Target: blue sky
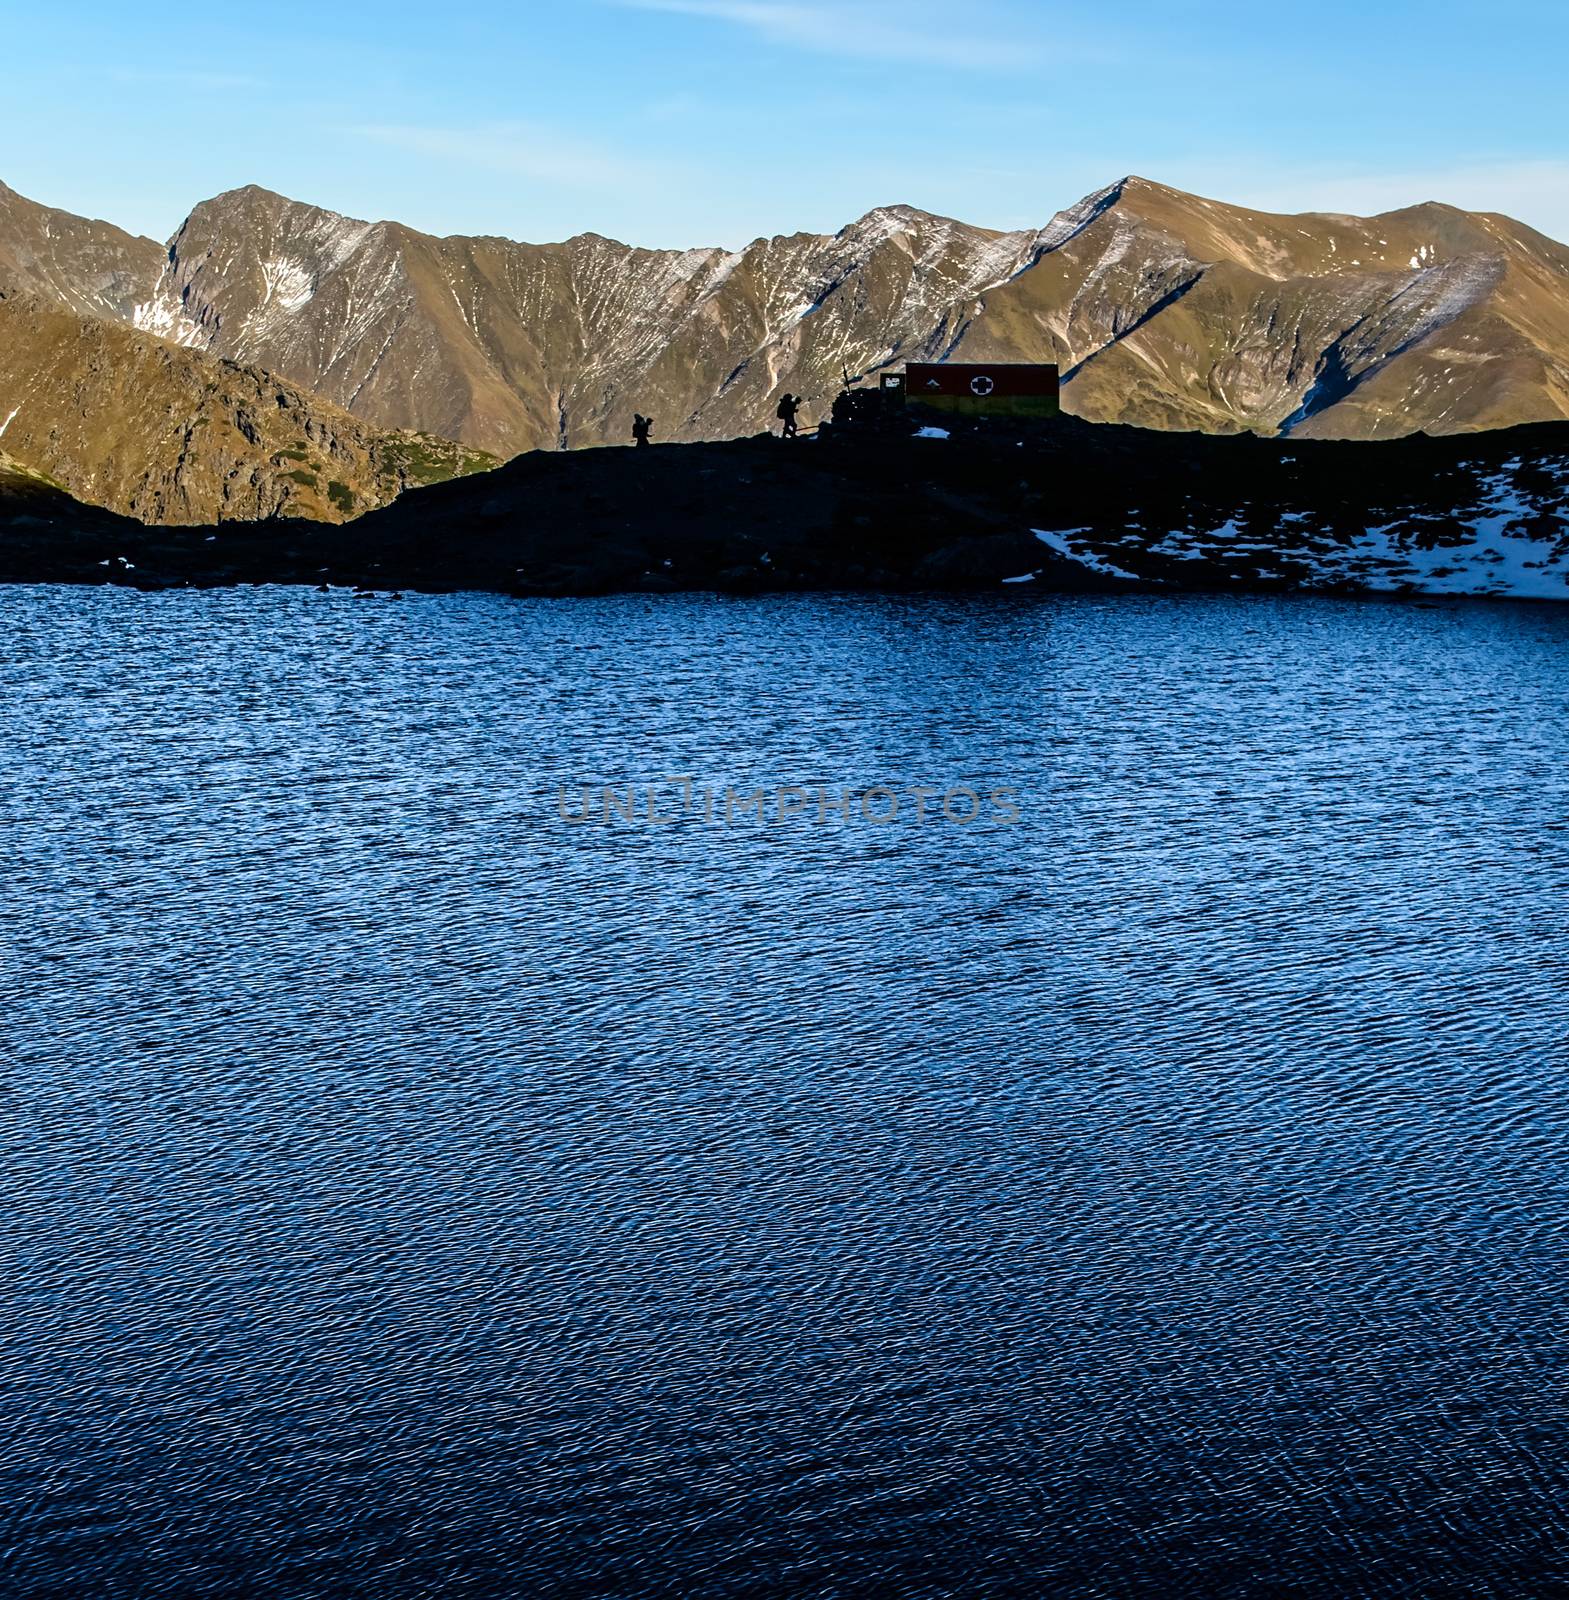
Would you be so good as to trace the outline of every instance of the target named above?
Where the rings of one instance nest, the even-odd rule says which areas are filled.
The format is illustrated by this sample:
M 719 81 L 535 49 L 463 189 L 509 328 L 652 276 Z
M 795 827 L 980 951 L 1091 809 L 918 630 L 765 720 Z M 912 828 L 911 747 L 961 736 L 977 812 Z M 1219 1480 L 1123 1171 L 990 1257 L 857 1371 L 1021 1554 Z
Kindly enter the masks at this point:
M 1427 199 L 1507 212 L 1569 241 L 1569 120 L 1562 111 L 1569 10 L 1560 0 L 1494 0 L 1489 5 L 1330 0 L 1299 8 L 1217 0 L 1202 5 L 958 0 L 570 0 L 558 4 L 321 0 L 151 13 L 144 7 L 3 0 L 7 90 L 0 100 L 0 178 L 32 197 L 165 238 L 198 199 L 251 181 L 358 217 L 393 217 L 432 232 L 493 233 L 543 242 L 591 229 L 643 245 L 737 244 L 763 233 L 835 229 L 875 205 L 902 201 L 999 228 L 1038 224 L 1084 193 L 1131 171 L 1204 194 L 1273 209 L 1379 210 Z

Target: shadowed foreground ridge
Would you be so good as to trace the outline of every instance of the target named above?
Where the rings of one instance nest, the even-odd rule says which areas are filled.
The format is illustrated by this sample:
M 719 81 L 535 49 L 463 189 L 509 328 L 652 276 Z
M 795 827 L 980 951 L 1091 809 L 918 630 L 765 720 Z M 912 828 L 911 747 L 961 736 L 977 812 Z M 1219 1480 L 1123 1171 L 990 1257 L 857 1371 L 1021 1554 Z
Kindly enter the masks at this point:
M 119 583 L 150 587 L 270 582 L 551 595 L 684 590 L 1204 589 L 1466 594 L 1569 599 L 1569 424 L 1538 424 L 1481 435 L 1358 443 L 1180 435 L 1064 419 L 1048 424 L 945 420 L 939 429 L 856 402 L 816 439 L 786 445 L 767 436 L 724 443 L 525 454 L 499 470 L 411 492 L 383 509 L 339 526 L 284 520 L 203 528 L 154 528 L 87 511 L 30 479 L 0 502 L 0 580 Z

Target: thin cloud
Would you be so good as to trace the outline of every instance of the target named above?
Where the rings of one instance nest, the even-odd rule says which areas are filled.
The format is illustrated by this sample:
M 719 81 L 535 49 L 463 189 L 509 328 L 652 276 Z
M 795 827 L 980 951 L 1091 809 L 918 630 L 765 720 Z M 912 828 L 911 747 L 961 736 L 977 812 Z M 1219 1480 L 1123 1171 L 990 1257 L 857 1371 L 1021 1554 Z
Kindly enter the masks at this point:
M 887 62 L 989 71 L 1014 71 L 1040 64 L 1041 54 L 1029 40 L 967 37 L 960 22 L 949 29 L 925 26 L 913 19 L 907 6 L 898 10 L 845 4 L 832 7 L 777 0 L 609 0 L 621 8 L 709 19 L 746 29 L 773 44 L 825 54 Z
M 269 80 L 252 75 L 177 69 L 148 70 L 136 68 L 114 68 L 108 75 L 116 81 L 129 84 L 153 85 L 197 91 L 217 93 L 248 89 L 263 90 L 273 87 Z
M 1231 182 L 1228 198 L 1274 211 L 1315 211 L 1370 215 L 1434 200 L 1469 210 L 1507 214 L 1561 241 L 1569 241 L 1569 160 L 1529 160 L 1458 164 L 1450 167 L 1379 174 L 1285 173 L 1264 184 L 1244 179 Z
M 696 95 L 690 94 L 672 94 L 650 101 L 644 108 L 644 115 L 647 120 L 662 122 L 682 122 L 696 118 L 711 117 L 716 114 L 713 106 Z
M 555 131 L 510 121 L 466 129 L 396 124 L 365 124 L 351 130 L 359 137 L 416 154 L 559 186 L 605 188 L 622 188 L 630 181 L 641 181 L 651 169 L 644 163 L 604 148 L 564 141 Z

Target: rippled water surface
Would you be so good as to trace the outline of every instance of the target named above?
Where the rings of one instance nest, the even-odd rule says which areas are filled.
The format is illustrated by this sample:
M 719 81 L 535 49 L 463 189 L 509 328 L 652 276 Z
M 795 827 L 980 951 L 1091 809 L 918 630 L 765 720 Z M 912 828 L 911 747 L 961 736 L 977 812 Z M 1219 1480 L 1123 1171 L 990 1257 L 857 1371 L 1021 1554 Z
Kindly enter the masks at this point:
M 369 601 L 280 590 L 196 594 L 0 589 L 5 1048 L 0 1095 L 0 1593 L 16 1597 L 325 1596 L 1533 1596 L 1569 1593 L 1565 1391 L 1569 1014 L 1569 614 L 1552 610 L 1253 599 Z M 555 786 L 669 776 L 748 791 L 762 784 L 1017 786 L 1022 819 L 756 822 L 564 822 Z

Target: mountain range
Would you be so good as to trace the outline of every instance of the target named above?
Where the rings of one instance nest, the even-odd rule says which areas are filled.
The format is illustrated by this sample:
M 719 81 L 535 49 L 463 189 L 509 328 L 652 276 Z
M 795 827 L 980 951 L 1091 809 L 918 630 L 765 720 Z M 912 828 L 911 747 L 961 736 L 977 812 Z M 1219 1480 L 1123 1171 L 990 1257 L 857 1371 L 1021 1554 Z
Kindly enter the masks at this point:
M 166 246 L 0 191 L 0 447 L 86 498 L 153 522 L 283 514 L 338 517 L 378 504 L 421 475 L 397 467 L 413 458 L 445 477 L 526 451 L 624 442 L 634 408 L 654 416 L 660 440 L 718 440 L 766 428 L 783 389 L 807 396 L 809 415 L 823 416 L 838 389 L 910 360 L 1055 361 L 1063 367 L 1065 408 L 1085 419 L 1167 429 L 1357 439 L 1476 430 L 1569 417 L 1569 248 L 1504 217 L 1428 203 L 1370 218 L 1266 215 L 1130 177 L 1086 197 L 1038 229 L 998 233 L 900 206 L 876 209 L 832 236 L 794 233 L 730 250 L 645 251 L 592 234 L 541 246 L 490 237 L 434 237 L 394 222 L 360 222 L 250 186 L 199 204 Z

